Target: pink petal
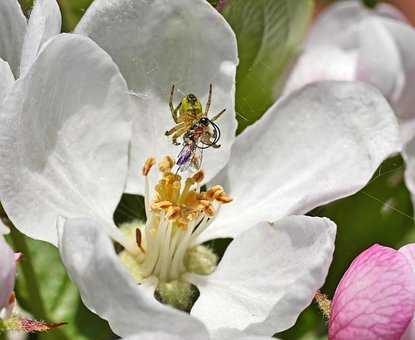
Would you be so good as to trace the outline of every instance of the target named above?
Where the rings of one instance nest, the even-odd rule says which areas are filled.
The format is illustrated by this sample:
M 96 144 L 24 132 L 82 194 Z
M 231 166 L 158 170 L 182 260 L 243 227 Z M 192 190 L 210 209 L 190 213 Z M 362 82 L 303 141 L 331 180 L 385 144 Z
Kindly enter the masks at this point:
M 8 245 L 4 239 L 0 235 L 0 310 L 8 304 L 9 298 L 14 288 L 15 279 L 16 271 L 16 263 L 14 254 L 12 250 Z
M 376 339 L 389 340 L 399 340 L 412 318 L 415 308 L 415 278 L 411 267 L 405 256 L 396 250 L 378 245 L 374 245 L 359 255 L 350 266 L 337 287 L 332 303 L 332 309 L 329 324 L 329 340 L 358 339 L 372 340 Z
M 399 249 L 399 253 L 400 252 L 405 255 L 405 256 L 410 263 L 412 267 L 415 276 L 415 244 L 409 244 Z M 405 333 L 401 340 L 408 340 L 415 339 L 415 318 L 413 317 L 411 322 L 407 328 Z

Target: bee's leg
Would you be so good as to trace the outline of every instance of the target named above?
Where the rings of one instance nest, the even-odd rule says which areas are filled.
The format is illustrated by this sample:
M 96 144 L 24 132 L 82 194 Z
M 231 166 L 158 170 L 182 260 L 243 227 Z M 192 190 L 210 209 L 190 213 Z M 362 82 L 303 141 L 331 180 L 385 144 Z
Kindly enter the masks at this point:
M 213 144 L 212 136 L 210 132 L 206 131 L 201 137 L 201 139 L 200 139 L 202 143 L 209 146 L 213 146 L 214 142 Z
M 169 104 L 170 109 L 172 116 L 173 119 L 175 123 L 178 123 L 178 118 L 177 114 L 179 109 L 181 105 L 181 102 L 175 109 L 173 103 L 173 98 L 175 89 L 175 85 L 173 83 L 171 90 Z
M 220 145 L 215 143 L 215 140 L 211 133 L 206 133 L 202 136 L 201 140 L 204 144 L 214 148 L 219 148 L 220 146 Z
M 215 121 L 227 110 L 225 109 L 224 109 L 216 115 L 211 119 L 211 121 Z
M 209 92 L 207 101 L 205 109 L 205 116 L 207 116 L 210 108 L 212 93 L 212 84 L 210 84 L 209 87 Z
M 177 142 L 177 139 L 184 134 L 187 130 L 188 129 L 184 126 L 185 127 L 180 128 L 174 133 L 172 137 L 172 141 L 174 145 L 179 145 L 181 144 Z
M 169 136 L 176 132 L 176 131 L 185 127 L 185 124 L 184 123 L 180 123 L 176 125 L 171 129 L 165 132 L 165 135 L 168 136 Z

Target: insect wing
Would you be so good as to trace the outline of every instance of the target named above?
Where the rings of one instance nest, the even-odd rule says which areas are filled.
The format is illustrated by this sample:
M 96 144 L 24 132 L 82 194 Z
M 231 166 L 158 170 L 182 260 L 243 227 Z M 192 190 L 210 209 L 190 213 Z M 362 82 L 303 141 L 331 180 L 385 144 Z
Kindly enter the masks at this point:
M 186 144 L 182 149 L 177 157 L 177 165 L 180 167 L 190 162 L 192 158 L 192 156 L 194 149 L 193 144 Z
M 202 164 L 203 156 L 203 149 L 199 148 L 195 148 L 191 162 L 192 168 L 196 170 L 196 171 L 200 169 Z

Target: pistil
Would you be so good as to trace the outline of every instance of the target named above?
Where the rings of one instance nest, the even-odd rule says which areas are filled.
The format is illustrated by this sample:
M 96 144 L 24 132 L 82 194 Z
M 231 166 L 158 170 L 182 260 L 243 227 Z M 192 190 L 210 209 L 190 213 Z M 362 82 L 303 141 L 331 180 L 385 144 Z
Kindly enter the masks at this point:
M 145 225 L 135 230 L 135 241 L 140 254 L 134 255 L 140 276 L 135 270 L 135 277 L 141 280 L 151 276 L 158 277 L 159 285 L 180 280 L 183 274 L 190 270 L 194 270 L 201 274 L 210 274 L 216 266 L 217 258 L 211 251 L 193 247 L 195 239 L 205 230 L 215 217 L 221 204 L 230 203 L 232 199 L 219 184 L 205 191 L 200 191 L 200 185 L 204 178 L 203 172 L 199 171 L 185 179 L 172 171 L 175 164 L 172 158 L 167 156 L 158 165 L 158 170 L 161 175 L 152 192 L 149 174 L 156 163 L 153 157 L 146 161 L 142 171 L 146 181 L 145 198 L 147 221 Z M 122 257 L 131 265 L 131 256 L 123 254 Z M 200 256 L 200 261 L 196 258 Z M 192 257 L 189 261 L 188 256 Z

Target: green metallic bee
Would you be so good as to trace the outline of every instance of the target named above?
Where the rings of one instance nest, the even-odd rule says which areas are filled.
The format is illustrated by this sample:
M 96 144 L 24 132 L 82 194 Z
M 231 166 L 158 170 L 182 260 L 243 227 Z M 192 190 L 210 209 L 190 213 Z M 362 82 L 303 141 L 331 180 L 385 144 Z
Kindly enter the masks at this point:
M 172 142 L 176 145 L 181 145 L 177 141 L 178 138 L 184 135 L 186 138 L 186 142 L 192 141 L 197 145 L 201 143 L 206 146 L 219 147 L 217 143 L 221 134 L 218 126 L 214 123 L 226 110 L 225 108 L 217 114 L 211 119 L 208 118 L 208 115 L 211 102 L 212 92 L 212 86 L 210 83 L 208 98 L 204 112 L 200 100 L 193 94 L 189 94 L 184 97 L 175 109 L 173 101 L 175 86 L 172 86 L 169 104 L 173 120 L 177 124 L 172 128 L 164 133 L 167 136 L 172 136 Z

